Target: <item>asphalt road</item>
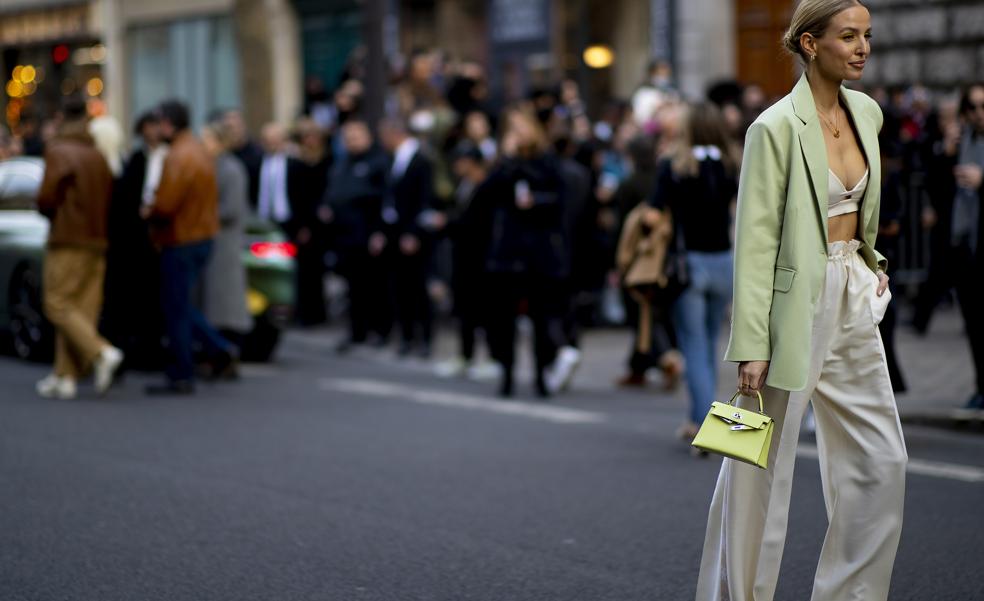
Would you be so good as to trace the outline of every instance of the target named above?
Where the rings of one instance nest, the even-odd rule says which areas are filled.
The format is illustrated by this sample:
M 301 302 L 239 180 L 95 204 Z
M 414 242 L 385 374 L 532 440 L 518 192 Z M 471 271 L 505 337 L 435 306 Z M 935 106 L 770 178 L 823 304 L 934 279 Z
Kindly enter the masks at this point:
M 527 399 L 505 403 L 492 398 L 490 385 L 433 379 L 422 364 L 335 357 L 303 338 L 289 338 L 276 365 L 248 367 L 240 382 L 202 387 L 194 398 L 148 398 L 140 393 L 149 376 L 131 375 L 104 400 L 48 401 L 35 398 L 32 384 L 46 372 L 43 367 L 0 358 L 0 601 L 248 601 L 462 601 L 591 601 L 681 600 L 692 599 L 706 513 L 720 461 L 695 459 L 673 435 L 683 411 L 679 399 L 654 394 L 578 392 L 545 405 Z M 893 582 L 892 600 L 984 600 L 984 435 L 905 426 L 910 456 L 905 525 Z M 807 600 L 825 526 L 818 467 L 806 435 L 798 461 L 788 540 L 777 600 Z

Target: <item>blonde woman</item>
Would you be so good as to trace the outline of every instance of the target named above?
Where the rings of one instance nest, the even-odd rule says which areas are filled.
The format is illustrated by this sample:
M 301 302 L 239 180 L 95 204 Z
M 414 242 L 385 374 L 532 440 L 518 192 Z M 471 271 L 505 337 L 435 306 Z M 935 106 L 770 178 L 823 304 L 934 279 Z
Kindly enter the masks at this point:
M 717 347 L 718 333 L 732 295 L 731 207 L 736 194 L 740 152 L 730 137 L 723 115 L 712 103 L 700 103 L 682 110 L 683 125 L 671 151 L 660 163 L 650 206 L 657 211 L 669 211 L 675 224 L 676 247 L 684 250 L 690 283 L 673 305 L 673 323 L 686 366 L 686 379 L 690 396 L 690 408 L 687 419 L 680 431 L 680 436 L 689 441 L 697 433 L 697 427 L 709 410 L 717 388 Z
M 738 362 L 738 385 L 743 395 L 764 394 L 766 412 L 775 419 L 776 427 L 767 470 L 725 459 L 711 505 L 697 592 L 697 600 L 766 601 L 774 598 L 786 531 L 792 476 L 801 419 L 810 400 L 816 416 L 818 450 L 829 525 L 814 582 L 812 601 L 886 600 L 901 528 L 907 455 L 877 324 L 889 301 L 884 258 L 874 250 L 878 222 L 880 169 L 877 135 L 882 123 L 881 109 L 868 96 L 842 87 L 843 80 L 859 80 L 870 51 L 871 22 L 868 10 L 855 0 L 803 0 L 796 9 L 783 45 L 806 63 L 805 73 L 789 95 L 764 112 L 748 130 L 739 186 L 736 232 L 733 324 L 726 360 Z

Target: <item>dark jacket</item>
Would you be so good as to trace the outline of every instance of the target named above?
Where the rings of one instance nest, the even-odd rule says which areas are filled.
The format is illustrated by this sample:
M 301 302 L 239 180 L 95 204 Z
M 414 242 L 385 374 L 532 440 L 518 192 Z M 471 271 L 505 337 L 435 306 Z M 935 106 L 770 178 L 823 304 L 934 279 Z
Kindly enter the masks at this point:
M 291 219 L 283 226 L 290 237 L 295 238 L 299 230 L 307 228 L 313 231 L 317 229 L 317 208 L 325 193 L 328 181 L 328 176 L 331 164 L 328 157 L 314 164 L 295 158 L 287 158 L 287 194 L 290 205 Z
M 698 173 L 694 176 L 681 176 L 675 173 L 670 159 L 665 159 L 660 163 L 653 194 L 649 202 L 655 209 L 671 209 L 677 232 L 682 232 L 684 245 L 687 250 L 706 252 L 723 252 L 731 249 L 731 205 L 737 193 L 738 183 L 735 174 L 728 173 L 722 161 L 709 158 L 698 162 Z
M 48 240 L 48 247 L 64 246 L 85 247 L 104 251 L 107 245 L 108 215 L 113 183 L 113 176 L 103 155 L 96 149 L 92 137 L 87 133 L 85 122 L 69 122 L 64 125 L 59 135 L 48 144 L 45 153 L 45 171 L 38 197 L 38 208 L 51 222 Z
M 957 192 L 957 187 L 954 171 L 959 162 L 960 153 L 959 149 L 955 154 L 949 155 L 943 152 L 937 144 L 928 160 L 926 189 L 933 207 L 937 215 L 937 220 L 932 236 L 933 252 L 942 253 L 949 249 L 952 230 L 954 198 Z M 980 243 L 984 235 L 984 210 L 979 210 L 978 242 L 975 254 L 978 266 L 984 270 L 984 244 Z M 980 201 L 984 207 L 984 185 L 977 191 Z
M 252 140 L 247 140 L 245 144 L 239 148 L 233 150 L 232 153 L 243 165 L 246 169 L 249 180 L 249 199 L 251 206 L 256 207 L 258 202 L 260 171 L 264 154 L 262 148 Z
M 495 273 L 523 273 L 552 278 L 562 278 L 568 275 L 570 267 L 568 248 L 565 234 L 564 185 L 555 157 L 546 155 L 530 159 L 511 159 L 503 161 L 493 172 L 483 190 L 490 204 L 491 228 L 486 265 L 488 271 Z M 515 201 L 516 185 L 521 181 L 527 182 L 534 199 L 533 207 L 520 210 Z
M 186 130 L 178 134 L 173 141 L 163 167 L 162 175 L 151 214 L 152 237 L 159 246 L 173 246 L 211 240 L 219 230 L 218 201 L 218 191 L 214 161 L 190 131 Z
M 322 202 L 330 208 L 334 218 L 329 226 L 331 242 L 343 261 L 353 253 L 367 252 L 369 235 L 382 228 L 381 210 L 387 175 L 387 158 L 381 151 L 374 149 L 360 155 L 348 154 L 334 163 L 329 178 L 331 184 L 326 191 Z
M 422 150 L 418 150 L 411 159 L 402 175 L 398 179 L 393 177 L 391 167 L 387 171 L 387 190 L 384 200 L 383 217 L 386 224 L 384 231 L 392 240 L 404 234 L 411 234 L 423 239 L 428 232 L 419 221 L 422 212 L 433 208 L 434 187 L 433 168 L 430 160 L 424 155 Z M 388 208 L 395 209 L 395 223 L 388 219 Z

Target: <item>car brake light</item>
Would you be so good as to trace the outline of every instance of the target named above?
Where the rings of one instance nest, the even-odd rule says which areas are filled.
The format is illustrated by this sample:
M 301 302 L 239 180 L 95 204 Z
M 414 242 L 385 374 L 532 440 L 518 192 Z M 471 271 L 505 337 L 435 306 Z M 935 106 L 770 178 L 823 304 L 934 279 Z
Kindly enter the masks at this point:
M 284 259 L 297 257 L 297 249 L 294 244 L 287 242 L 257 242 L 250 245 L 250 251 L 256 258 L 263 259 Z

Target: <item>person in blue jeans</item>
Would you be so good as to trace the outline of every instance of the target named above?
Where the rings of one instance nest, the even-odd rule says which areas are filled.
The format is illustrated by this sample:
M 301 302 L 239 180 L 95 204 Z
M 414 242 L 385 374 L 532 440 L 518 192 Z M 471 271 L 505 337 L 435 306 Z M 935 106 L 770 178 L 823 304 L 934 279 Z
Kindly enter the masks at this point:
M 717 343 L 719 331 L 732 295 L 732 273 L 733 267 L 731 233 L 732 204 L 736 196 L 740 153 L 719 110 L 713 104 L 701 103 L 687 107 L 682 114 L 683 123 L 678 138 L 660 162 L 654 190 L 649 200 L 652 209 L 651 220 L 661 212 L 669 211 L 674 223 L 674 247 L 683 249 L 689 284 L 673 305 L 672 314 L 680 349 L 684 356 L 690 403 L 688 418 L 679 434 L 686 440 L 692 439 L 714 399 L 717 383 Z
M 159 108 L 162 135 L 171 146 L 164 163 L 160 181 L 152 203 L 141 208 L 141 215 L 149 222 L 151 237 L 161 252 L 161 302 L 164 315 L 171 361 L 166 370 L 166 382 L 162 385 L 151 385 L 145 390 L 150 394 L 191 394 L 194 390 L 193 342 L 200 342 L 214 373 L 221 373 L 235 361 L 235 349 L 207 321 L 192 301 L 192 292 L 200 277 L 211 251 L 212 241 L 219 229 L 218 190 L 214 163 L 199 140 L 189 130 L 189 117 L 187 107 L 178 101 L 165 101 Z

